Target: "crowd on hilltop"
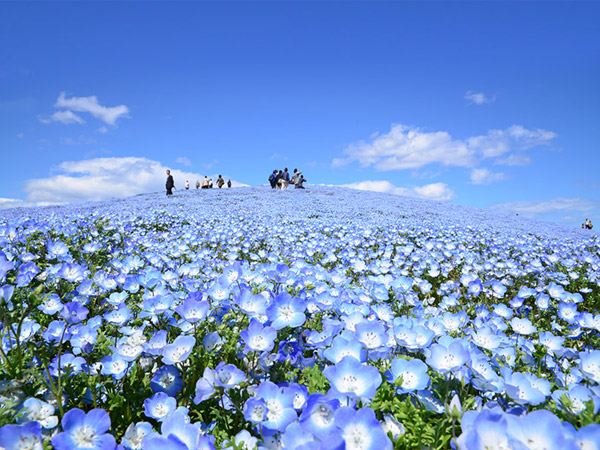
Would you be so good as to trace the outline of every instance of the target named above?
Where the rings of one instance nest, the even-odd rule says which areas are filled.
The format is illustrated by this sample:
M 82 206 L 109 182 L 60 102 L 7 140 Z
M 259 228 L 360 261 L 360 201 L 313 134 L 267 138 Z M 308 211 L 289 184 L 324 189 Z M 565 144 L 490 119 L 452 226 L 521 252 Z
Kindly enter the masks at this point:
M 205 176 L 202 182 L 198 179 L 195 184 L 196 189 L 209 189 L 213 188 L 213 182 L 212 178 Z M 166 186 L 166 196 L 172 195 L 172 190 L 175 188 L 173 176 L 171 174 L 170 170 L 165 171 L 167 175 Z M 232 188 L 232 182 L 229 178 L 226 183 L 220 174 L 216 181 L 216 187 L 221 188 L 226 184 L 228 188 Z M 188 190 L 190 189 L 190 185 L 189 180 L 186 180 L 185 185 L 185 189 Z
M 295 168 L 291 177 L 287 167 L 283 171 L 275 169 L 269 176 L 268 180 L 272 188 L 287 189 L 291 183 L 294 185 L 296 189 L 304 189 L 303 183 L 307 181 L 302 174 L 302 172 Z

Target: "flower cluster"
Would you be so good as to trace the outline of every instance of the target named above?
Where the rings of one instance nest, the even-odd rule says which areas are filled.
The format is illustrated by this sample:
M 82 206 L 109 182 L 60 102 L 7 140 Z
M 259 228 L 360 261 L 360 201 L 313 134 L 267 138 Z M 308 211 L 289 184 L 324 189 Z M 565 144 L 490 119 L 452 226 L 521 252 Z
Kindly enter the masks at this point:
M 100 203 L 2 211 L 0 224 L 0 448 L 110 449 L 380 449 L 454 446 L 459 449 L 498 448 L 600 448 L 600 266 L 600 239 L 589 231 L 564 228 L 500 213 L 331 187 L 318 187 L 301 193 L 258 187 L 186 193 L 167 199 L 155 194 Z

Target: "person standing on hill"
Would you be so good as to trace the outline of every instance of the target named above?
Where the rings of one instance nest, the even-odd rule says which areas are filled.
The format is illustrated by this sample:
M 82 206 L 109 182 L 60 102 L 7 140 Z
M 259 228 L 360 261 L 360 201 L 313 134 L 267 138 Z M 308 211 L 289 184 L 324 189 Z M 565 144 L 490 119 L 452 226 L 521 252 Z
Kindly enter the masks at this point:
M 166 184 L 166 195 L 168 196 L 172 195 L 172 190 L 175 186 L 174 185 L 174 180 L 172 175 L 171 174 L 170 170 L 166 170 L 167 177 Z
M 225 183 L 225 182 L 221 175 L 219 175 L 217 180 L 216 183 L 220 190 Z

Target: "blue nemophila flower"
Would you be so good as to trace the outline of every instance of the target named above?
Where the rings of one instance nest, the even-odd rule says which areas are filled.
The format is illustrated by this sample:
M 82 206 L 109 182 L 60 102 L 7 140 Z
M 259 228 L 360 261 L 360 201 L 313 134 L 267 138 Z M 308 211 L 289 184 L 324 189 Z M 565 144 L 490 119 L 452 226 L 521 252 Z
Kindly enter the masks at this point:
M 308 397 L 304 408 L 300 418 L 300 423 L 302 430 L 323 440 L 335 432 L 335 412 L 340 406 L 339 400 L 331 398 L 319 393 L 314 393 Z
M 574 324 L 576 321 L 576 317 L 579 313 L 577 309 L 577 305 L 573 303 L 560 302 L 558 307 L 558 311 L 557 313 L 558 317 L 570 324 Z
M 70 257 L 69 250 L 66 244 L 60 241 L 49 241 L 47 244 L 47 253 L 48 259 L 54 259 L 65 260 Z
M 255 389 L 255 396 L 260 399 L 263 399 L 267 407 L 267 420 L 263 422 L 263 428 L 273 432 L 282 431 L 291 423 L 297 420 L 297 414 L 294 408 L 294 393 L 283 387 L 279 387 L 270 381 L 264 381 Z
M 335 423 L 343 440 L 344 440 L 346 449 L 359 450 L 392 450 L 392 444 L 376 417 L 374 412 L 371 408 L 365 407 L 358 410 L 348 407 L 342 407 L 335 411 Z
M 17 423 L 25 423 L 31 421 L 37 421 L 44 429 L 51 429 L 57 426 L 58 422 L 58 418 L 55 414 L 55 408 L 51 404 L 32 397 L 29 397 L 23 404 L 21 414 L 17 419 Z
M 192 298 L 187 298 L 182 304 L 175 308 L 176 312 L 185 320 L 189 322 L 193 323 L 204 320 L 207 316 L 208 311 L 210 306 L 208 301 L 197 300 Z
M 590 352 L 580 352 L 579 355 L 580 360 L 579 365 L 581 372 L 589 379 L 597 383 L 600 383 L 600 350 L 593 350 Z
M 355 332 L 357 340 L 361 342 L 368 350 L 379 348 L 387 344 L 388 338 L 385 327 L 383 324 L 377 321 L 363 321 L 355 325 Z
M 526 318 L 521 318 L 515 317 L 509 322 L 514 332 L 520 335 L 526 336 L 536 332 L 537 328 L 534 326 L 530 320 Z
M 52 361 L 49 366 L 49 369 L 51 376 L 56 377 L 58 376 L 59 372 L 63 375 L 68 373 L 70 377 L 79 373 L 85 368 L 86 362 L 82 357 L 75 357 L 73 354 L 67 353 L 61 355 L 57 355 Z
M 38 309 L 48 315 L 53 315 L 62 310 L 63 309 L 63 305 L 58 295 L 56 294 L 51 294 L 46 298 L 42 304 L 38 306 Z
M 236 449 L 247 450 L 253 450 L 257 448 L 258 442 L 258 438 L 252 436 L 247 430 L 243 430 L 238 432 L 234 438 L 230 441 L 224 441 L 222 445 L 223 450 L 232 450 Z
M 200 428 L 190 423 L 188 416 L 182 412 L 176 411 L 161 422 L 161 434 L 153 433 L 148 434 L 142 441 L 142 448 L 145 450 L 172 450 L 180 449 L 191 450 L 214 448 L 214 438 L 210 439 L 203 437 Z
M 382 379 L 378 369 L 370 365 L 362 364 L 353 357 L 347 356 L 335 365 L 326 367 L 323 371 L 323 375 L 327 378 L 331 386 L 330 394 L 334 396 L 343 399 L 347 397 L 353 398 L 358 398 L 366 402 L 371 400 L 375 395 L 377 388 L 381 385 Z
M 594 405 L 594 413 L 597 414 L 600 407 L 600 398 L 592 393 L 589 389 L 582 385 L 574 385 L 566 391 L 562 390 L 557 390 L 552 393 L 552 397 L 560 409 L 565 409 L 574 414 L 581 414 L 586 408 L 586 403 L 592 401 Z
M 168 334 L 166 330 L 160 330 L 154 333 L 148 342 L 144 344 L 144 351 L 150 354 L 155 355 L 162 355 L 162 353 L 167 344 L 167 340 Z
M 510 441 L 513 447 L 554 450 L 578 450 L 579 446 L 565 434 L 564 428 L 558 418 L 548 410 L 536 410 L 522 417 L 506 414 L 508 424 L 507 431 L 512 439 Z
M 178 336 L 173 343 L 165 346 L 162 353 L 162 360 L 164 364 L 170 365 L 185 361 L 191 353 L 196 342 L 194 336 Z
M 215 386 L 222 387 L 226 389 L 230 389 L 236 386 L 245 380 L 246 374 L 242 371 L 232 364 L 227 364 L 223 361 L 217 365 L 214 371 L 215 375 L 214 380 Z
M 354 358 L 361 362 L 366 362 L 366 350 L 361 343 L 354 339 L 347 339 L 342 336 L 338 336 L 332 340 L 332 346 L 323 351 L 323 356 L 329 361 L 335 364 L 341 361 L 344 357 L 349 356 Z
M 272 304 L 267 308 L 266 313 L 267 317 L 271 321 L 271 325 L 276 331 L 288 326 L 295 329 L 305 323 L 306 317 L 304 313 L 306 309 L 305 303 L 302 299 L 295 297 L 291 297 L 286 291 L 276 296 Z
M 77 408 L 75 408 L 66 412 L 61 421 L 63 432 L 58 434 L 52 438 L 52 444 L 56 450 L 81 450 L 85 449 L 104 450 L 113 450 L 116 446 L 115 438 L 111 434 L 107 433 L 111 426 L 111 420 L 107 413 L 102 409 L 94 409 L 87 413 Z
M 146 416 L 157 420 L 162 421 L 177 408 L 177 404 L 176 399 L 163 392 L 159 392 L 144 401 L 144 412 Z
M 283 448 L 298 449 L 308 448 L 315 449 L 320 449 L 320 442 L 312 435 L 303 430 L 298 422 L 292 422 L 285 430 L 281 437 L 281 441 Z M 328 443 L 330 449 L 336 448 L 331 443 Z
M 130 318 L 132 314 L 130 308 L 124 303 L 120 303 L 117 308 L 105 314 L 104 318 L 107 322 L 117 326 L 123 326 L 127 323 Z
M 470 358 L 469 352 L 465 348 L 462 342 L 458 341 L 454 341 L 447 346 L 440 344 L 434 344 L 429 348 L 429 352 L 426 361 L 429 366 L 441 373 L 451 372 L 460 368 L 464 365 L 469 362 Z
M 71 324 L 78 323 L 86 319 L 89 313 L 89 310 L 76 301 L 72 301 L 65 304 L 61 313 L 61 315 L 65 320 L 66 322 Z
M 245 403 L 243 409 L 244 418 L 248 421 L 254 424 L 259 424 L 263 422 L 267 419 L 267 408 L 265 400 L 261 398 L 254 397 L 250 397 Z
M 493 331 L 489 326 L 484 326 L 473 331 L 472 335 L 472 342 L 479 347 L 485 349 L 493 351 L 499 347 L 502 343 L 502 335 L 498 333 Z
M 14 269 L 14 263 L 6 258 L 6 256 L 2 253 L 0 253 L 0 282 L 4 282 L 5 281 L 7 272 Z
M 128 362 L 118 355 L 114 354 L 104 356 L 101 360 L 102 367 L 101 372 L 104 375 L 109 375 L 113 376 L 116 380 L 120 380 L 124 377 L 129 366 Z
M 539 378 L 530 373 L 511 372 L 507 367 L 501 369 L 504 380 L 505 390 L 512 399 L 519 404 L 523 405 L 530 404 L 535 406 L 545 401 L 546 397 L 550 395 L 550 384 L 547 380 Z
M 6 450 L 43 450 L 41 427 L 39 423 L 35 421 L 32 421 L 22 425 L 6 425 L 0 428 L 0 447 Z
M 19 266 L 17 278 L 17 287 L 24 287 L 28 285 L 40 271 L 36 264 L 32 262 L 28 262 Z
M 70 282 L 79 282 L 83 281 L 86 277 L 86 267 L 82 265 L 78 264 L 68 263 L 62 263 L 57 273 L 58 276 Z
M 197 404 L 209 399 L 216 392 L 215 385 L 215 371 L 207 366 L 204 370 L 203 377 L 198 380 L 196 384 L 196 391 L 194 399 L 194 403 Z
M 147 422 L 139 422 L 137 423 L 131 423 L 128 427 L 123 437 L 122 442 L 123 447 L 127 450 L 138 450 L 142 449 L 142 442 L 145 437 L 150 434 L 154 432 L 151 424 Z
M 427 365 L 418 359 L 411 359 L 395 358 L 391 364 L 391 369 L 385 374 L 389 382 L 398 386 L 397 393 L 405 393 L 424 389 L 428 387 L 430 380 L 430 378 L 427 373 Z
M 271 351 L 274 347 L 274 341 L 277 336 L 277 332 L 273 327 L 269 326 L 263 327 L 257 320 L 252 319 L 247 329 L 242 330 L 240 333 L 240 337 L 244 342 L 246 346 L 245 351 L 256 351 L 260 352 L 265 351 Z
M 172 397 L 175 397 L 177 393 L 181 390 L 183 384 L 182 379 L 177 368 L 171 365 L 163 366 L 157 370 L 151 380 L 150 386 L 154 393 L 163 392 Z

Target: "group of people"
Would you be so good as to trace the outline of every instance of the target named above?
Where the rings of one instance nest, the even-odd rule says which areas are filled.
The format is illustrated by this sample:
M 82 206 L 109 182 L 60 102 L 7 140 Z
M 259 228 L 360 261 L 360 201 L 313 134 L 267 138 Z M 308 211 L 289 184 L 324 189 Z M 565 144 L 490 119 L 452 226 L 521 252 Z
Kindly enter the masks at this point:
M 201 184 L 199 179 L 195 182 L 196 189 L 202 188 L 203 189 L 208 189 L 213 188 L 213 182 L 212 178 L 205 176 Z M 172 195 L 172 190 L 175 188 L 173 176 L 171 174 L 170 170 L 166 170 L 167 177 L 166 184 L 166 196 Z M 232 188 L 232 183 L 230 178 L 227 182 L 219 175 L 216 181 L 217 188 L 222 188 L 226 184 L 228 188 Z M 185 185 L 185 189 L 188 190 L 190 189 L 190 185 L 189 180 L 186 180 Z
M 581 226 L 582 229 L 589 229 L 589 230 L 593 229 L 593 225 L 591 221 L 587 218 L 586 218 L 584 223 Z
M 203 189 L 209 189 L 213 188 L 213 182 L 212 178 L 209 179 L 206 175 L 201 184 L 198 179 L 195 184 L 196 189 L 202 188 Z M 216 184 L 218 188 L 222 188 L 226 183 L 228 188 L 232 188 L 232 183 L 230 178 L 227 182 L 219 174 Z M 185 189 L 188 190 L 190 189 L 189 181 L 186 180 Z
M 272 188 L 287 189 L 291 183 L 294 185 L 296 189 L 304 189 L 303 183 L 307 181 L 302 174 L 302 172 L 295 168 L 291 177 L 287 167 L 283 171 L 275 169 L 269 176 L 268 180 Z

